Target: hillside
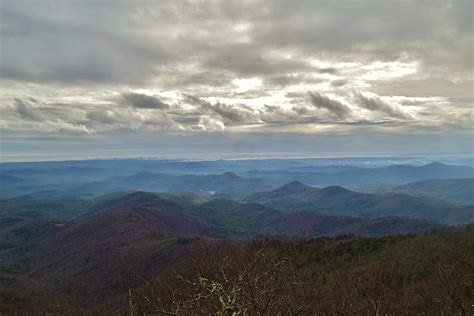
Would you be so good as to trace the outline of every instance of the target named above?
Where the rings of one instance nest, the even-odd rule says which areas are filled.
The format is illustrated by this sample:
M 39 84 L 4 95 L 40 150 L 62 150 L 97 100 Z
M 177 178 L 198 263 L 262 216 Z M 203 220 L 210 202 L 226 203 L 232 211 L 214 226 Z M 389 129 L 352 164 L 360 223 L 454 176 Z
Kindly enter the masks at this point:
M 268 219 L 260 230 L 261 232 L 269 235 L 284 236 L 310 236 L 312 237 L 346 235 L 369 236 L 375 237 L 391 235 L 412 233 L 432 230 L 443 226 L 428 221 L 395 217 L 383 217 L 372 219 L 364 219 L 356 217 L 344 216 L 328 215 L 305 211 L 283 214 Z
M 287 212 L 293 212 L 301 210 L 315 211 L 327 214 L 339 214 L 372 218 L 390 216 L 395 216 L 424 219 L 445 224 L 464 224 L 474 221 L 474 206 L 459 207 L 444 201 L 423 197 L 415 197 L 396 193 L 376 194 L 360 193 L 336 186 L 319 189 L 307 186 L 300 182 L 296 181 L 284 185 L 272 191 L 258 193 L 247 197 L 244 201 L 259 203 L 275 209 Z
M 329 173 L 317 172 L 312 172 L 274 171 L 257 171 L 244 173 L 248 177 L 257 177 L 281 179 L 287 182 L 297 180 L 310 185 L 315 185 L 332 186 L 336 185 L 350 187 L 376 187 L 382 185 L 399 185 L 411 182 L 429 179 L 440 179 L 463 178 L 474 176 L 474 169 L 466 166 L 461 166 L 449 165 L 438 163 L 432 163 L 421 166 L 403 165 L 394 165 L 377 168 L 363 168 Z
M 275 187 L 275 181 L 270 179 L 254 178 L 244 178 L 228 172 L 222 174 L 198 175 L 185 175 L 177 176 L 160 173 L 155 173 L 143 172 L 134 175 L 110 178 L 103 181 L 82 184 L 78 186 L 70 188 L 69 192 L 77 191 L 83 194 L 103 194 L 116 191 L 148 191 L 159 192 L 184 191 L 202 194 L 226 196 L 228 197 L 241 196 L 258 191 L 267 190 Z
M 25 235 L 18 240 L 27 240 L 29 235 L 33 235 L 37 234 L 34 230 L 43 230 L 39 227 L 35 227 L 38 223 L 42 223 L 47 226 L 53 226 L 57 223 L 63 223 L 79 216 L 86 212 L 93 203 L 90 201 L 74 198 L 40 198 L 29 196 L 22 196 L 18 197 L 5 199 L 0 199 L 0 247 L 5 247 L 11 242 L 15 243 L 14 237 L 20 229 Z M 8 238 L 4 231 L 9 231 Z M 26 232 L 31 229 L 31 233 Z
M 24 179 L 20 177 L 7 174 L 1 174 L 0 172 L 0 182 L 1 186 L 16 185 L 21 184 L 25 182 L 25 179 Z
M 307 234 L 314 237 L 319 236 L 329 236 L 346 233 L 373 236 L 378 236 L 392 234 L 420 232 L 438 227 L 435 223 L 405 218 L 378 218 L 378 224 L 372 220 L 351 217 L 331 216 L 304 212 L 287 214 L 257 203 L 243 203 L 222 198 L 215 198 L 206 201 L 192 194 L 184 194 L 135 192 L 108 199 L 103 199 L 91 207 L 86 215 L 85 221 L 89 217 L 116 209 L 125 209 L 133 207 L 138 207 L 156 212 L 165 212 L 178 220 L 182 217 L 194 221 L 196 226 L 200 226 L 207 235 L 214 238 L 235 238 L 240 239 L 265 234 L 277 234 L 287 236 L 296 236 Z
M 161 172 L 155 172 L 155 168 L 130 174 L 131 171 L 144 166 L 138 165 L 131 169 L 120 170 L 97 168 L 70 167 L 62 169 L 23 169 L 7 170 L 13 174 L 4 174 L 5 176 L 17 180 L 3 181 L 0 193 L 0 197 L 14 197 L 22 195 L 55 198 L 66 196 L 71 197 L 92 199 L 104 194 L 112 193 L 118 191 L 151 191 L 156 192 L 185 191 L 202 194 L 215 195 L 230 198 L 239 198 L 257 192 L 273 189 L 288 182 L 298 180 L 310 185 L 327 186 L 337 185 L 346 187 L 373 191 L 417 181 L 429 179 L 445 179 L 474 177 L 474 168 L 434 163 L 421 166 L 403 165 L 394 165 L 376 168 L 363 168 L 351 166 L 300 166 L 296 161 L 294 166 L 287 162 L 284 169 L 267 170 L 269 167 L 260 162 L 256 164 L 263 169 L 240 170 L 239 175 L 228 171 L 218 174 L 203 174 L 204 170 L 199 169 L 207 164 L 191 163 L 187 164 L 182 162 L 189 167 L 195 165 L 197 174 L 172 174 Z M 19 179 L 17 175 L 21 175 L 26 180 Z M 176 171 L 176 166 L 171 169 Z
M 340 309 L 352 312 L 361 311 L 370 314 L 377 310 L 389 314 L 401 314 L 411 310 L 422 310 L 433 314 L 469 311 L 473 302 L 472 287 L 472 245 L 474 238 L 472 226 L 447 229 L 421 235 L 374 238 L 344 236 L 333 238 L 294 240 L 261 239 L 253 241 L 231 241 L 180 239 L 163 236 L 151 213 L 140 210 L 128 211 L 124 210 L 105 220 L 102 216 L 91 222 L 67 229 L 51 239 L 43 241 L 23 255 L 24 265 L 16 270 L 9 269 L 8 278 L 14 282 L 0 285 L 0 295 L 7 303 L 0 307 L 1 312 L 19 311 L 40 313 L 46 311 L 64 313 L 80 310 L 99 313 L 112 309 L 124 312 L 172 312 L 181 307 L 199 314 L 213 314 L 221 310 L 220 299 L 234 293 L 233 300 L 227 302 L 231 308 L 260 311 L 267 301 L 269 311 L 301 311 L 302 305 L 305 314 L 337 314 Z M 47 292 L 52 298 L 40 305 L 32 303 Z M 36 290 L 25 297 L 21 285 L 32 286 Z M 248 296 L 249 291 L 255 291 L 254 299 Z M 257 291 L 263 287 L 269 291 Z
M 27 273 L 33 278 L 37 278 L 50 285 L 53 290 L 59 290 L 66 296 L 73 296 L 75 300 L 81 301 L 81 296 L 93 304 L 101 304 L 103 299 L 110 299 L 121 293 L 117 289 L 121 279 L 113 281 L 118 275 L 130 276 L 136 273 L 157 271 L 161 270 L 178 245 L 175 236 L 199 235 L 196 227 L 193 222 L 181 217 L 177 218 L 141 208 L 119 209 L 102 214 L 87 221 L 65 229 L 51 238 L 38 243 L 33 249 L 24 255 L 28 261 L 36 263 L 27 268 Z
M 448 179 L 426 180 L 410 183 L 390 189 L 390 191 L 418 196 L 423 196 L 445 200 L 453 203 L 464 204 L 474 204 L 474 178 L 464 178 L 462 179 Z

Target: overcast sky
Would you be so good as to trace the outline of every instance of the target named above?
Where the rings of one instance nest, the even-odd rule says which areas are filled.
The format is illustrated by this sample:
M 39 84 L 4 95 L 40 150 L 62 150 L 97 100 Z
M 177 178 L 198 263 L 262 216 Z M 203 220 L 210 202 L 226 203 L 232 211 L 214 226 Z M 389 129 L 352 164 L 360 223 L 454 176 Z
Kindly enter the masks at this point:
M 72 159 L 76 158 L 148 156 L 186 158 L 209 158 L 259 156 L 349 156 L 431 154 L 468 154 L 473 152 L 473 1 L 399 0 L 375 1 L 116 1 L 94 1 L 0 0 L 0 102 L 1 160 Z

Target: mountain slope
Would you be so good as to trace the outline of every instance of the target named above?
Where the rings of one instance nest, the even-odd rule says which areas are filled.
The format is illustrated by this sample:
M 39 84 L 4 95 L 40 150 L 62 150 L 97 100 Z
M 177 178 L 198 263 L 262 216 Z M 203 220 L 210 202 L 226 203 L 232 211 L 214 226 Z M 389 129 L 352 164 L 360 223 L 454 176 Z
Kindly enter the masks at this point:
M 466 204 L 474 204 L 474 178 L 464 178 L 462 179 L 448 179 L 426 180 L 410 183 L 390 189 L 390 191 L 418 196 L 423 196 L 441 199 L 455 203 Z
M 5 199 L 0 199 L 0 230 L 1 230 L 13 225 L 21 225 L 34 221 L 40 220 L 49 221 L 66 221 L 79 216 L 86 212 L 92 203 L 86 200 L 74 198 L 38 198 L 30 196 L 21 196 L 13 198 Z
M 138 209 L 149 212 L 158 220 L 163 224 L 163 231 L 174 236 L 199 236 L 200 230 L 205 228 L 206 224 L 198 218 L 193 216 L 182 206 L 166 198 L 162 198 L 159 194 L 144 192 L 134 192 L 129 194 L 124 195 L 114 198 L 105 200 L 93 205 L 85 216 L 86 218 L 97 218 L 98 215 L 104 214 L 104 216 L 114 214 L 118 211 L 123 210 L 127 210 Z
M 178 253 L 184 249 L 178 242 L 175 235 L 187 236 L 197 234 L 192 222 L 181 219 L 171 218 L 143 208 L 126 208 L 113 210 L 82 222 L 60 232 L 52 238 L 39 242 L 27 256 L 28 262 L 36 262 L 26 271 L 30 277 L 39 278 L 43 283 L 48 282 L 53 289 L 60 288 L 64 295 L 77 298 L 86 297 L 88 302 L 95 304 L 103 303 L 104 298 L 114 297 L 119 293 L 121 286 L 121 279 L 116 276 L 129 276 L 145 273 L 153 274 L 162 269 L 171 258 L 179 257 Z M 62 280 L 74 280 L 71 284 Z
M 282 213 L 259 204 L 253 203 L 241 203 L 227 199 L 217 198 L 208 202 L 197 205 L 190 208 L 190 212 L 194 215 L 206 221 L 209 225 L 211 235 L 218 238 L 248 238 L 259 234 L 261 226 L 271 217 Z
M 446 224 L 461 224 L 474 221 L 474 205 L 461 208 L 444 201 L 421 197 L 414 197 L 396 193 L 376 194 L 360 193 L 335 186 L 318 189 L 307 186 L 300 182 L 295 181 L 282 186 L 276 190 L 254 194 L 244 200 L 250 202 L 260 203 L 272 208 L 289 212 L 293 212 L 301 210 L 309 210 L 329 214 L 340 214 L 373 218 L 378 217 L 395 216 L 424 219 Z
M 24 179 L 20 177 L 1 173 L 0 176 L 0 183 L 2 186 L 13 185 L 21 184 L 25 182 L 25 179 Z
M 196 227 L 198 226 L 209 236 L 215 238 L 234 238 L 241 239 L 263 234 L 299 235 L 305 232 L 312 236 L 333 235 L 340 233 L 348 233 L 375 236 L 390 234 L 409 233 L 440 227 L 432 223 L 424 222 L 411 219 L 399 219 L 395 220 L 379 219 L 380 227 L 371 224 L 370 220 L 351 217 L 331 216 L 304 212 L 287 214 L 257 203 L 243 203 L 231 200 L 220 198 L 204 201 L 193 194 L 184 194 L 135 192 L 129 194 L 121 195 L 102 200 L 91 208 L 88 216 L 84 220 L 99 214 L 110 212 L 116 209 L 141 208 L 160 214 L 166 214 L 168 222 L 172 218 L 178 221 L 182 219 L 194 222 Z M 303 184 L 294 183 L 280 188 L 284 190 L 298 190 L 306 188 Z M 194 236 L 198 236 L 200 232 L 194 230 Z M 281 223 L 286 223 L 289 227 L 283 227 Z M 359 227 L 367 225 L 365 230 Z
M 229 172 L 217 175 L 216 174 L 206 175 L 185 175 L 177 176 L 160 173 L 147 173 L 143 172 L 134 175 L 121 177 L 114 177 L 103 181 L 84 184 L 74 189 L 80 192 L 92 194 L 94 192 L 104 193 L 116 191 L 152 191 L 156 192 L 179 191 L 186 191 L 196 193 L 206 193 L 212 195 L 217 194 L 223 196 L 241 196 L 253 192 L 270 189 L 275 187 L 275 181 L 270 179 L 254 178 L 243 178 Z
M 472 308 L 472 256 L 473 227 L 451 228 L 414 236 L 398 236 L 379 238 L 344 236 L 332 238 L 293 240 L 261 239 L 250 241 L 210 241 L 166 239 L 137 234 L 132 243 L 118 243 L 108 238 L 121 231 L 115 226 L 106 226 L 105 232 L 82 230 L 80 236 L 90 232 L 89 243 L 61 243 L 46 241 L 33 250 L 23 269 L 8 278 L 15 281 L 8 292 L 0 288 L 5 304 L 0 305 L 0 312 L 8 314 L 24 313 L 37 314 L 54 311 L 100 314 L 112 310 L 128 313 L 132 311 L 146 314 L 162 308 L 166 311 L 173 311 L 177 301 L 197 314 L 205 307 L 209 314 L 216 314 L 222 306 L 218 297 L 209 295 L 209 291 L 223 284 L 218 293 L 233 295 L 236 288 L 246 290 L 237 292 L 236 298 L 238 303 L 246 306 L 251 304 L 247 290 L 250 285 L 263 305 L 272 299 L 272 314 L 277 314 L 289 306 L 295 311 L 301 311 L 301 306 L 305 305 L 305 314 L 338 314 L 342 312 L 372 314 L 378 311 L 390 315 L 405 314 L 407 310 L 433 314 L 460 314 Z M 143 220 L 136 220 L 136 228 L 144 227 L 149 219 L 144 213 Z M 52 296 L 42 304 L 37 303 L 45 292 Z M 28 293 L 29 300 L 18 300 L 22 293 Z M 59 298 L 61 305 L 57 305 L 54 298 Z M 94 251 L 83 249 L 89 245 Z M 196 301 L 202 305 L 188 305 Z M 337 305 L 344 301 L 343 309 Z M 30 284 L 37 284 L 33 291 Z M 104 239 L 92 238 L 101 235 Z M 269 291 L 259 291 L 262 287 Z
M 279 171 L 271 171 L 247 173 L 247 176 L 269 177 L 286 180 L 286 182 L 296 180 L 313 185 L 322 185 L 327 186 L 334 185 L 338 185 L 350 187 L 376 187 L 380 185 L 399 185 L 411 182 L 429 179 L 444 179 L 474 177 L 474 169 L 469 167 L 463 166 L 448 165 L 439 163 L 431 163 L 423 166 L 401 165 L 395 165 L 379 168 L 350 170 L 332 173 L 299 172 Z
M 422 220 L 394 217 L 384 217 L 372 219 L 366 219 L 348 216 L 342 216 L 328 215 L 305 211 L 283 214 L 275 216 L 267 221 L 260 231 L 269 235 L 296 236 L 304 235 L 313 237 L 326 236 L 334 236 L 348 234 L 352 235 L 377 237 L 381 236 L 412 233 L 430 230 L 443 227 L 434 223 Z

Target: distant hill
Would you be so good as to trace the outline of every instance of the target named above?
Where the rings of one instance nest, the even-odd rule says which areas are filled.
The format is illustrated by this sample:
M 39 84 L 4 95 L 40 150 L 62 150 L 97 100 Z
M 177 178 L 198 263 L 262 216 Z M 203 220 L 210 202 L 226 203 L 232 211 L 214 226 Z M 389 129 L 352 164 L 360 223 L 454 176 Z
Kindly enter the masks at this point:
M 376 220 L 356 218 L 348 216 L 333 216 L 304 212 L 297 212 L 289 214 L 255 203 L 243 203 L 221 198 L 216 198 L 205 202 L 193 195 L 187 195 L 183 199 L 183 192 L 176 195 L 170 193 L 164 194 L 159 193 L 135 192 L 100 202 L 90 208 L 89 217 L 98 214 L 107 213 L 118 209 L 139 208 L 145 209 L 158 213 L 165 212 L 169 218 L 175 217 L 176 223 L 182 219 L 193 222 L 195 227 L 200 227 L 202 233 L 213 238 L 235 238 L 240 239 L 265 234 L 278 234 L 288 236 L 296 236 L 304 233 L 313 236 L 329 236 L 346 233 L 371 236 L 417 232 L 440 227 L 436 224 L 420 220 L 396 218 L 385 218 Z M 183 232 L 179 234 L 175 231 L 174 236 L 181 236 Z
M 289 171 L 306 172 L 327 173 L 333 173 L 345 171 L 355 170 L 359 170 L 362 168 L 358 167 L 349 165 L 330 165 L 326 166 L 309 166 L 293 167 L 286 169 Z
M 185 191 L 212 195 L 216 194 L 222 196 L 242 196 L 253 192 L 271 189 L 275 187 L 275 183 L 280 184 L 282 183 L 271 179 L 253 178 L 243 178 L 229 172 L 217 175 L 188 175 L 176 176 L 159 173 L 142 173 L 121 177 L 114 177 L 103 181 L 85 184 L 75 189 L 81 192 L 111 192 L 119 190 L 135 191 L 139 190 L 146 191 L 164 192 L 171 191 Z
M 25 179 L 15 176 L 7 174 L 0 174 L 0 184 L 1 186 L 16 185 L 20 184 L 25 183 Z
M 24 248 L 31 246 L 31 244 L 38 242 L 45 239 L 52 238 L 62 230 L 66 228 L 69 224 L 42 218 L 28 218 L 18 219 L 10 218 L 10 225 L 6 225 L 0 228 L 0 249 L 8 249 L 18 247 Z M 7 219 L 1 217 L 0 221 L 4 224 Z
M 93 167 L 71 167 L 59 168 L 51 167 L 53 168 L 37 169 L 28 168 L 22 169 L 12 169 L 7 171 L 7 174 L 29 180 L 30 182 L 43 183 L 66 183 L 86 181 L 95 181 L 100 180 L 114 176 L 124 175 L 124 172 L 120 169 L 99 168 Z
M 419 181 L 407 184 L 390 189 L 390 191 L 418 196 L 423 196 L 441 199 L 455 203 L 464 204 L 474 204 L 474 178 L 465 178 L 461 179 L 449 179 L 427 180 Z
M 101 195 L 118 191 L 151 191 L 156 192 L 183 191 L 219 196 L 229 198 L 241 198 L 252 193 L 274 189 L 285 183 L 296 180 L 301 181 L 309 185 L 326 186 L 337 185 L 358 190 L 369 191 L 375 191 L 412 182 L 430 179 L 448 179 L 474 177 L 474 168 L 433 163 L 422 166 L 400 165 L 369 169 L 350 166 L 341 166 L 337 165 L 329 166 L 292 166 L 286 162 L 286 169 L 276 170 L 262 170 L 254 169 L 237 174 L 230 172 L 226 172 L 218 174 L 194 174 L 176 175 L 160 172 L 144 171 L 125 175 L 127 170 L 112 170 L 103 168 L 76 168 L 37 170 L 8 170 L 16 174 L 4 174 L 10 181 L 5 180 L 0 191 L 0 197 L 12 197 L 22 195 L 29 195 L 41 197 L 51 197 L 72 196 L 91 199 Z M 17 176 L 24 177 L 24 181 Z M 259 164 L 263 169 L 264 164 Z
M 262 226 L 271 216 L 282 214 L 279 212 L 259 204 L 251 203 L 243 203 L 221 198 L 217 198 L 207 202 L 191 207 L 190 211 L 193 215 L 203 219 L 209 224 L 211 236 L 219 238 L 248 238 L 259 234 Z
M 149 249 L 155 248 L 155 252 L 170 242 L 169 246 L 176 245 L 175 237 L 245 237 L 250 237 L 255 234 L 290 236 L 332 236 L 344 234 L 353 234 L 371 236 L 418 232 L 441 227 L 438 225 L 418 220 L 394 218 L 372 219 L 363 219 L 346 216 L 333 216 L 304 212 L 287 214 L 272 210 L 259 204 L 245 204 L 228 200 L 218 199 L 204 203 L 198 209 L 186 211 L 176 204 L 167 202 L 150 193 L 136 192 L 110 202 L 117 207 L 105 210 L 74 224 L 70 224 L 64 228 L 60 226 L 38 221 L 38 232 L 42 232 L 41 241 L 46 235 L 50 238 L 39 243 L 33 259 L 42 263 L 32 269 L 32 273 L 46 273 L 53 266 L 65 266 L 65 270 L 74 273 L 79 273 L 95 266 L 113 265 L 126 263 L 134 265 L 138 259 L 141 264 L 152 264 L 143 260 L 151 255 L 145 253 Z M 240 225 L 231 222 L 240 218 Z M 228 234 L 223 234 L 224 228 L 229 228 Z M 141 255 L 134 261 L 133 255 Z M 133 256 L 121 259 L 117 256 Z M 112 257 L 120 262 L 112 263 Z M 232 231 L 238 227 L 241 231 Z M 57 233 L 53 236 L 52 228 Z
M 93 204 L 91 201 L 69 197 L 59 198 L 43 198 L 28 196 L 19 196 L 19 197 L 4 199 L 0 199 L 0 228 L 9 226 L 23 220 L 39 219 L 62 220 L 69 220 L 82 214 Z
M 349 170 L 331 173 L 313 172 L 270 171 L 257 171 L 244 174 L 250 177 L 271 177 L 279 179 L 284 179 L 288 182 L 293 180 L 297 180 L 312 185 L 338 185 L 352 187 L 375 187 L 378 185 L 399 185 L 411 182 L 429 179 L 444 179 L 474 177 L 474 169 L 469 167 L 449 165 L 438 163 L 431 163 L 423 166 L 401 165 L 394 165 L 385 167 L 369 169 L 361 169 Z
M 336 186 L 319 189 L 307 186 L 297 180 L 284 185 L 272 191 L 258 193 L 247 197 L 244 201 L 264 204 L 269 207 L 287 212 L 294 212 L 302 210 L 316 211 L 327 214 L 335 214 L 357 216 L 373 218 L 377 217 L 394 216 L 424 219 L 445 224 L 463 224 L 474 221 L 474 206 L 458 207 L 445 201 L 422 197 L 417 197 L 396 193 L 375 194 L 361 193 Z

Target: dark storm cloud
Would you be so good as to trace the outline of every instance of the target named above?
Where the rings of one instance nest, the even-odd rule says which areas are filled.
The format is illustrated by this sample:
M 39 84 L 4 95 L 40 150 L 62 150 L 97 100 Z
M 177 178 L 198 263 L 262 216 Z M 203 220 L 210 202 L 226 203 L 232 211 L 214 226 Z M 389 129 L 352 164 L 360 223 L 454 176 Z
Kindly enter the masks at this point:
M 338 118 L 345 118 L 350 115 L 351 111 L 347 106 L 336 100 L 330 98 L 324 95 L 317 92 L 308 92 L 311 104 L 315 107 L 329 111 L 331 114 Z
M 127 93 L 122 95 L 122 98 L 125 103 L 135 108 L 150 109 L 168 109 L 169 105 L 165 103 L 158 98 L 154 96 L 149 96 L 144 94 L 136 93 Z

